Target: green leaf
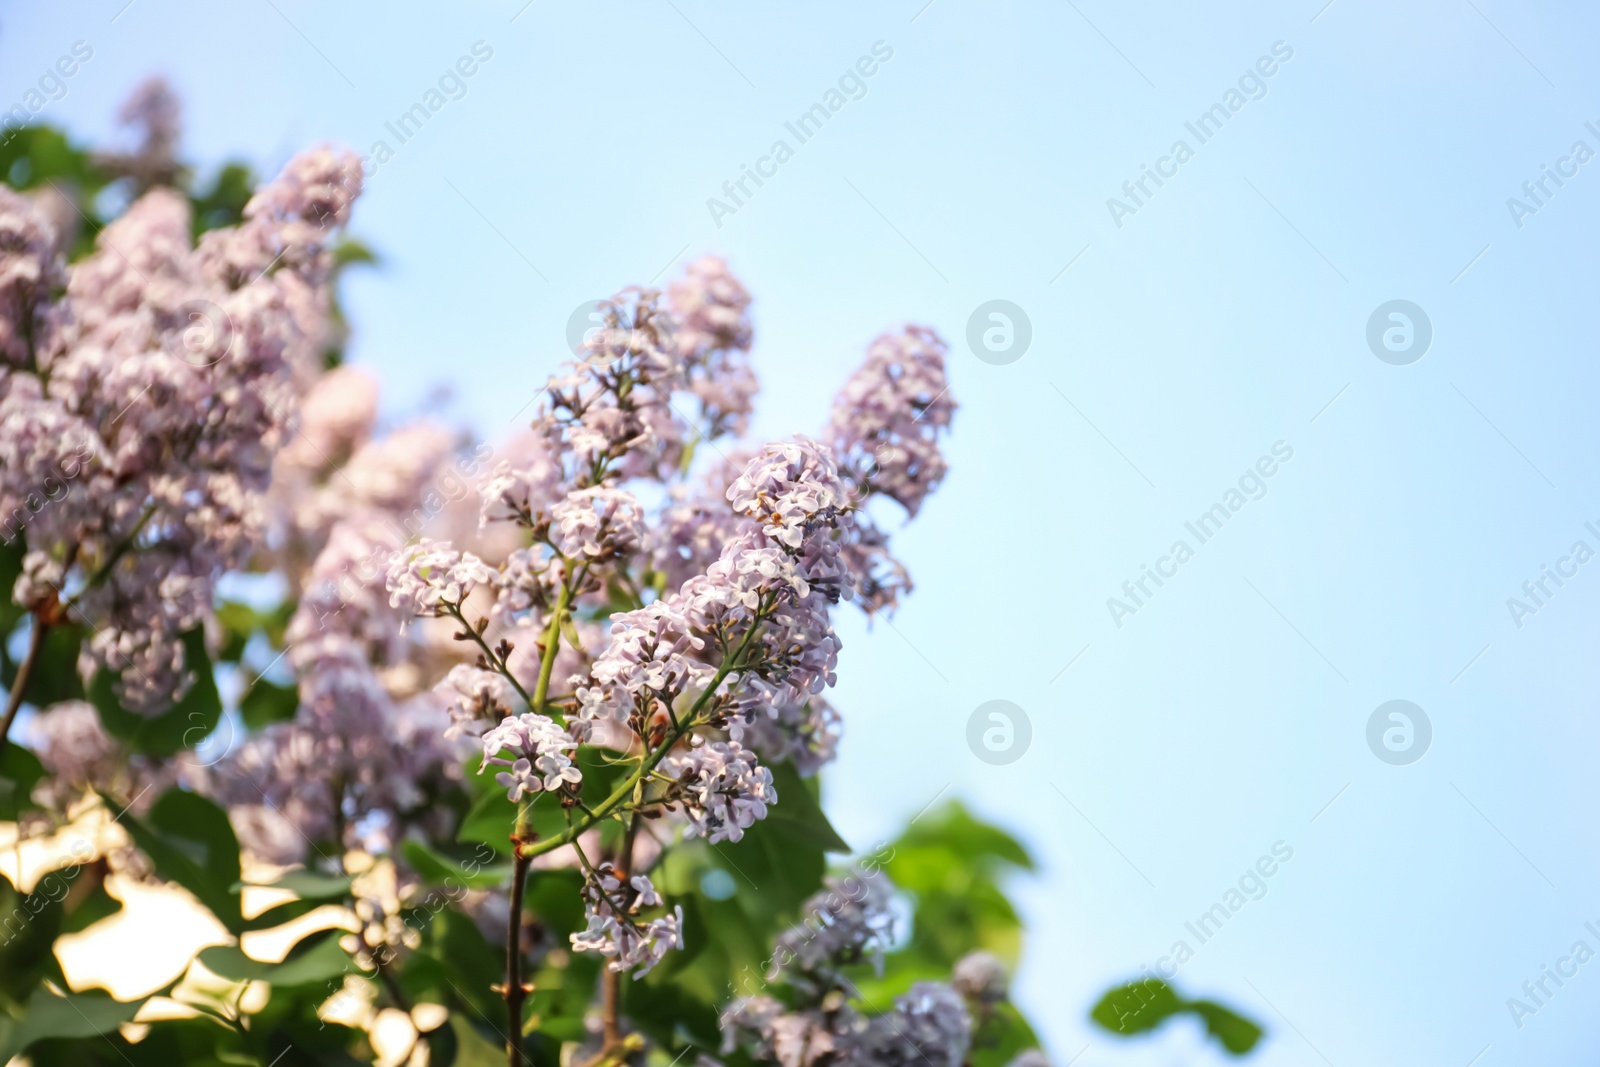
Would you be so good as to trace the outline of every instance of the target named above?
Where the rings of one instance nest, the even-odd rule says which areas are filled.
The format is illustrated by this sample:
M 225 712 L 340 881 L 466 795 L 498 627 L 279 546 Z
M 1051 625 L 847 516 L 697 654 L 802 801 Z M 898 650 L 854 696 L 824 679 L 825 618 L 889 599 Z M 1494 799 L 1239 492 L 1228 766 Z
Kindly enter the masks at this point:
M 1204 1020 L 1209 1034 L 1217 1039 L 1227 1051 L 1236 1056 L 1242 1056 L 1251 1051 L 1263 1035 L 1263 1028 L 1250 1020 L 1215 1002 L 1202 1000 L 1193 1002 L 1188 1007 Z
M 452 1015 L 447 1029 L 454 1039 L 455 1053 L 452 1063 L 453 1067 L 500 1067 L 505 1062 L 507 1053 L 505 1049 L 490 1042 L 462 1015 Z
M 353 881 L 352 876 L 337 876 L 304 869 L 287 871 L 269 883 L 260 883 L 261 887 L 289 890 L 302 900 L 338 898 L 348 895 Z
M 103 798 L 127 829 L 135 844 L 152 859 L 157 874 L 186 888 L 235 935 L 248 928 L 242 916 L 239 896 L 232 890 L 240 880 L 239 847 L 225 812 L 207 799 L 175 787 L 161 796 L 142 820 L 125 811 L 108 798 Z
M 407 862 L 428 884 L 446 886 L 452 888 L 491 888 L 504 882 L 510 873 L 510 866 L 505 864 L 487 867 L 476 858 L 470 857 L 462 861 L 442 854 L 420 840 L 409 838 L 402 843 L 401 850 Z
M 1184 1003 L 1166 983 L 1158 979 L 1149 979 L 1114 988 L 1106 993 L 1090 1012 L 1093 1021 L 1110 1032 L 1125 1036 L 1150 1031 L 1184 1008 Z
M 1205 1023 L 1208 1033 L 1233 1055 L 1243 1055 L 1253 1049 L 1264 1033 L 1260 1025 L 1213 1001 L 1186 1001 L 1164 982 L 1156 978 L 1128 984 L 1108 991 L 1091 1012 L 1091 1018 L 1104 1029 L 1125 1036 L 1148 1032 L 1176 1015 L 1188 1013 L 1196 1015 Z
M 52 952 L 54 939 L 60 934 L 63 918 L 63 901 L 67 891 L 58 884 L 62 876 L 56 874 L 57 882 L 41 881 L 34 893 L 25 895 L 17 891 L 9 880 L 0 875 L 0 933 L 5 937 L 0 943 L 0 992 L 13 1000 L 23 1000 L 45 977 L 60 978 L 60 971 Z
M 119 1002 L 98 990 L 61 995 L 39 987 L 28 999 L 21 1024 L 6 1039 L 0 1039 L 0 1057 L 7 1061 L 39 1040 L 66 1038 L 90 1038 L 112 1033 L 121 1023 L 130 1022 L 147 998 L 132 1002 Z
M 829 852 L 847 853 L 852 850 L 833 827 L 822 810 L 810 783 L 817 781 L 803 779 L 788 762 L 767 766 L 772 772 L 779 799 L 778 803 L 770 807 L 764 821 L 788 836 Z
M 353 961 L 339 946 L 340 931 L 326 931 L 319 939 L 315 934 L 295 946 L 282 962 L 268 963 L 251 959 L 235 946 L 212 946 L 202 950 L 198 957 L 203 966 L 229 981 L 259 980 L 271 984 L 275 989 L 324 984 L 349 972 Z
M 221 716 L 222 705 L 216 686 L 211 662 L 205 646 L 203 629 L 198 627 L 184 634 L 185 670 L 194 673 L 195 680 L 183 698 L 156 715 L 142 715 L 123 708 L 114 691 L 121 672 L 98 671 L 92 680 L 88 699 L 98 709 L 103 724 L 110 734 L 129 743 L 134 750 L 160 756 L 168 756 L 197 745 L 214 730 Z
M 22 560 L 27 550 L 24 537 L 16 536 L 8 543 L 0 539 L 0 638 L 8 637 L 11 630 L 26 612 L 24 608 L 14 602 L 11 597 L 11 592 L 21 571 Z
M 239 704 L 240 714 L 246 726 L 253 730 L 258 730 L 274 722 L 285 721 L 294 718 L 299 706 L 298 690 L 292 686 L 279 685 L 257 676 L 250 684 Z
M 0 820 L 14 821 L 20 813 L 35 807 L 30 796 L 34 787 L 44 775 L 44 767 L 33 753 L 17 744 L 10 742 L 0 756 Z

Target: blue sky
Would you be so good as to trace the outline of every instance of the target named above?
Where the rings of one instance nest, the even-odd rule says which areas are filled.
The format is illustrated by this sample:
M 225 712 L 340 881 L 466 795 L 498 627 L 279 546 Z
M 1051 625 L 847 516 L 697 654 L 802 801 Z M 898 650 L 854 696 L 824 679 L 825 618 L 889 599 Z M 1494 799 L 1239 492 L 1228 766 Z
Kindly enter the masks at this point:
M 1600 152 L 1595 12 L 1573 4 L 1464 0 L 1122 5 L 903 0 L 788 10 L 688 0 L 568 5 L 549 0 L 458 3 L 445 13 L 367 4 L 92 0 L 0 15 L 0 93 L 9 105 L 79 39 L 95 52 L 40 117 L 99 141 L 130 84 L 159 69 L 185 94 L 187 150 L 208 164 L 243 156 L 268 171 L 312 139 L 392 147 L 356 217 L 385 266 L 352 280 L 353 358 L 382 372 L 388 415 L 402 419 L 448 382 L 456 414 L 494 437 L 555 365 L 571 309 L 703 251 L 724 252 L 755 294 L 762 435 L 811 429 L 875 332 L 910 319 L 950 337 L 957 413 L 948 483 L 898 540 L 919 588 L 889 626 L 846 620 L 838 696 L 849 738 L 828 780 L 829 811 L 863 848 L 945 791 L 1026 837 L 1043 871 L 1017 887 L 1032 929 L 1018 996 L 1043 1024 L 1055 1062 L 1093 1065 L 1219 1062 L 1193 1029 L 1122 1045 L 1093 1031 L 1084 1015 L 1099 991 L 1190 941 L 1179 989 L 1236 1003 L 1270 1027 L 1259 1064 L 1578 1064 L 1600 1043 L 1600 963 L 1589 962 L 1516 1025 L 1505 1002 L 1600 927 L 1593 632 L 1600 619 L 1600 563 L 1561 562 L 1579 539 L 1600 552 L 1600 481 L 1594 466 L 1593 232 L 1600 217 L 1600 161 L 1575 162 L 1574 142 Z M 972 311 L 993 298 L 1015 302 L 1031 320 L 1031 347 L 1006 366 L 979 361 L 963 340 Z M 966 744 L 968 717 L 990 699 L 1014 701 L 1031 719 L 1029 750 L 1003 767 L 977 760 Z M 1368 718 L 1395 698 L 1423 708 L 1433 737 L 1420 761 L 1391 766 L 1367 747 Z M 1423 308 L 1433 340 L 1417 361 L 1393 366 L 1367 347 L 1368 318 L 1392 299 Z M 385 130 L 479 42 L 494 53 L 404 146 Z M 1206 945 L 1184 935 L 1278 841 L 1294 853 Z M 1281 442 L 1293 453 L 1203 546 L 1185 529 Z M 880 42 L 893 54 L 804 145 L 785 131 Z M 734 213 L 715 219 L 706 202 L 784 138 L 795 151 Z M 1183 538 L 1194 555 L 1119 620 L 1106 604 Z M 1577 570 L 1518 620 L 1506 606 L 1545 566 Z M 1242 105 L 1204 143 L 1186 128 L 1233 89 Z M 1547 168 L 1569 173 L 1517 219 L 1506 203 Z M 1107 207 L 1147 166 L 1170 173 L 1127 213 Z M 1182 139 L 1193 157 L 1163 163 Z

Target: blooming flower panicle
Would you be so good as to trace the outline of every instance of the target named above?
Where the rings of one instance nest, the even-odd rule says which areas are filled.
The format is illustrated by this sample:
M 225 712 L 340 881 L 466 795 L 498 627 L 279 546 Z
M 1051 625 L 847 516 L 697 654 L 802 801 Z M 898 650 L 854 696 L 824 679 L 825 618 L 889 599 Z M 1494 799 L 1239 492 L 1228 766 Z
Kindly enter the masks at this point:
M 723 742 L 717 741 L 692 746 L 684 755 L 669 757 L 661 764 L 664 773 L 676 780 L 674 795 L 683 799 L 690 821 L 685 836 L 703 837 L 712 844 L 741 841 L 745 830 L 767 815 L 768 805 L 778 803 L 778 798 L 771 771 L 759 764 L 754 754 L 735 741 Z
M 435 542 L 425 538 L 397 553 L 385 574 L 391 605 L 410 616 L 436 617 L 461 604 L 475 587 L 492 583 L 497 574 L 472 553 L 453 551 L 447 542 Z
M 582 782 L 582 771 L 573 764 L 571 753 L 579 744 L 564 729 L 547 716 L 530 712 L 505 719 L 482 735 L 483 760 L 479 772 L 491 765 L 509 768 L 496 774 L 496 782 L 507 788 L 508 798 L 515 801 L 520 796 L 555 790 Z M 510 750 L 513 758 L 507 759 L 500 753 Z
M 583 888 L 586 928 L 569 935 L 574 950 L 596 952 L 608 958 L 607 969 L 619 973 L 633 970 L 635 979 L 641 978 L 656 966 L 670 950 L 683 947 L 683 912 L 680 904 L 670 912 L 642 922 L 635 918 L 641 908 L 660 906 L 663 902 L 649 878 L 641 874 L 623 880 L 608 862 L 599 866 L 590 876 Z

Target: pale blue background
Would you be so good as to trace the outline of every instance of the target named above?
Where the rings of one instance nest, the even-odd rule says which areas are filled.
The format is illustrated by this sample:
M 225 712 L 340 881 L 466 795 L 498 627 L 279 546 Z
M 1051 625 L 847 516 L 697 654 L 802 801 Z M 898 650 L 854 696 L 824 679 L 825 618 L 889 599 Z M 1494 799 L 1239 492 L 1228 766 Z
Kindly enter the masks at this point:
M 574 306 L 706 249 L 725 252 L 755 293 L 763 434 L 820 427 L 832 394 L 878 329 L 911 318 L 950 336 L 957 418 L 950 481 L 898 543 L 920 586 L 890 628 L 847 617 L 838 699 L 849 720 L 844 756 L 827 780 L 830 813 L 864 847 L 948 790 L 1027 838 L 1043 870 L 1016 885 L 1032 929 L 1017 996 L 1043 1025 L 1056 1063 L 1160 1065 L 1220 1061 L 1192 1027 L 1121 1044 L 1086 1023 L 1093 997 L 1155 959 L 1277 839 L 1295 856 L 1176 978 L 1181 990 L 1235 1002 L 1270 1026 L 1260 1064 L 1561 1064 L 1591 1062 L 1600 1038 L 1600 961 L 1591 963 L 1518 1031 L 1504 1002 L 1599 920 L 1594 633 L 1600 622 L 1600 564 L 1591 564 L 1519 631 L 1504 602 L 1600 518 L 1593 421 L 1595 248 L 1600 162 L 1592 163 L 1519 231 L 1504 202 L 1600 119 L 1597 16 L 1583 5 L 1479 0 L 1200 5 L 907 0 L 791 7 L 669 0 L 584 5 L 516 0 L 448 6 L 241 2 L 102 1 L 10 7 L 0 21 L 0 89 L 7 104 L 80 37 L 96 55 L 43 116 L 99 141 L 117 101 L 144 72 L 166 70 L 186 96 L 188 150 L 209 164 L 240 154 L 269 170 L 310 139 L 342 138 L 364 149 L 478 39 L 495 57 L 376 177 L 356 219 L 386 263 L 349 285 L 356 361 L 382 370 L 392 417 L 416 411 L 440 382 L 457 390 L 452 410 L 495 435 L 561 357 L 562 327 Z M 1114 628 L 1104 602 L 1280 438 L 1295 459 L 1135 617 Z M 1104 203 L 1280 39 L 1296 54 L 1253 101 L 1120 231 Z M 715 228 L 704 203 L 880 39 L 895 57 L 745 208 Z M 1377 704 L 1400 696 L 1427 709 L 1436 737 L 1421 763 L 1391 768 L 1367 751 L 1364 724 Z M 1390 298 L 1413 299 L 1431 314 L 1436 338 L 1421 363 L 1392 368 L 1365 348 L 1366 317 Z M 990 698 L 1013 699 L 1032 716 L 1033 747 L 1011 767 L 988 767 L 966 749 L 967 716 Z M 981 364 L 962 342 L 971 309 L 1000 296 L 1032 316 L 1034 347 L 1010 367 Z

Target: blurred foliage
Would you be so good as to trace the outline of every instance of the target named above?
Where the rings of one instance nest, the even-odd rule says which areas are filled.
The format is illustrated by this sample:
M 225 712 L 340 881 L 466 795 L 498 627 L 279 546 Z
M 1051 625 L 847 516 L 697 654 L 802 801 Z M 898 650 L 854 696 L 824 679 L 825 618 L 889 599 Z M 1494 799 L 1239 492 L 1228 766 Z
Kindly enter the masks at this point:
M 1219 1042 L 1226 1051 L 1234 1055 L 1244 1055 L 1253 1049 L 1265 1032 L 1260 1026 L 1222 1005 L 1206 1000 L 1185 1000 L 1165 981 L 1153 978 L 1127 984 L 1108 991 L 1091 1011 L 1091 1019 L 1104 1029 L 1120 1036 L 1131 1036 L 1152 1031 L 1171 1019 L 1187 1014 L 1196 1016 L 1205 1026 L 1208 1034 Z

